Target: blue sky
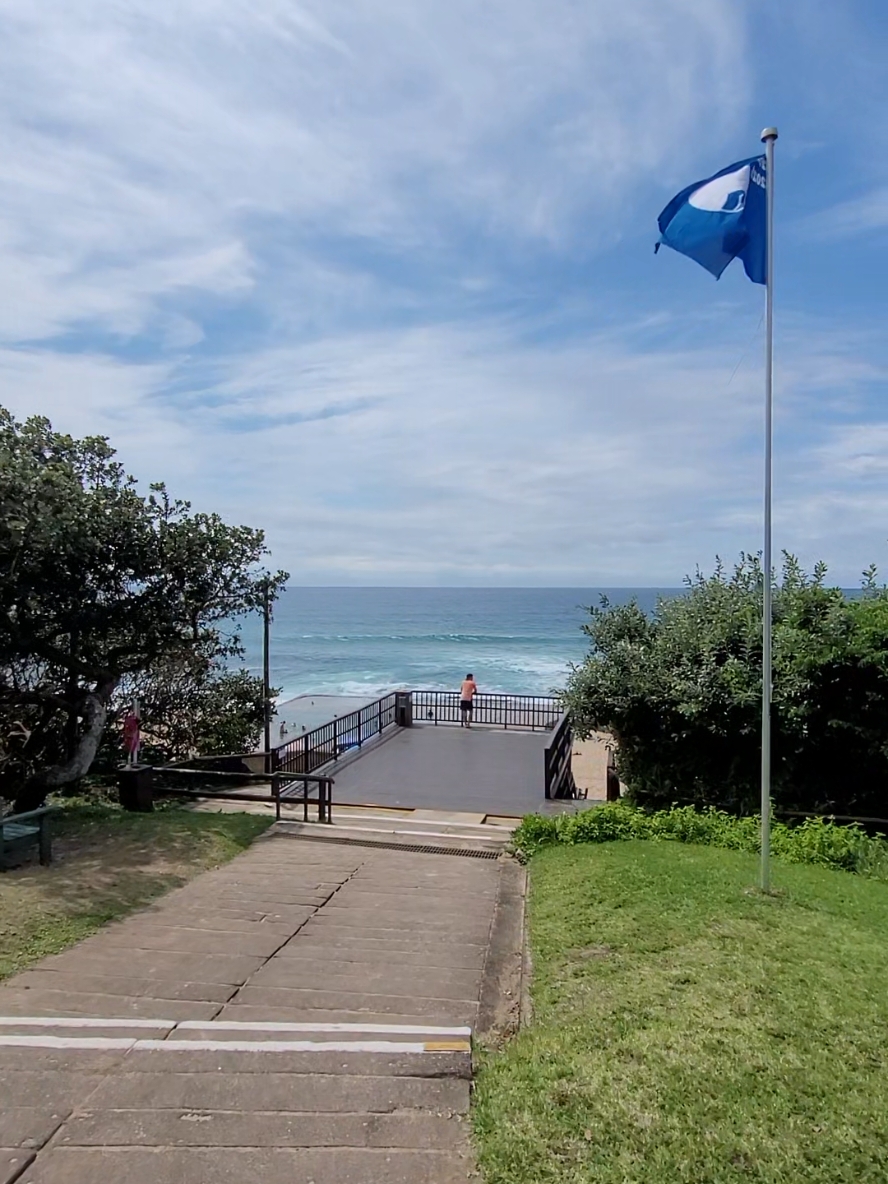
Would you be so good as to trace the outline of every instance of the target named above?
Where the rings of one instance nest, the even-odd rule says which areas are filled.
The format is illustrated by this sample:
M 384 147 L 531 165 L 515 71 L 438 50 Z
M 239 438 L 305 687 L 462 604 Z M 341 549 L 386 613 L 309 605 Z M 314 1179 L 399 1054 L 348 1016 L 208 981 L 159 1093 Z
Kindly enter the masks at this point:
M 0 1 L 0 401 L 18 414 L 44 413 L 66 431 L 109 434 L 129 468 L 203 507 L 266 529 L 275 559 L 300 583 L 674 584 L 695 567 L 761 547 L 762 293 L 734 263 L 719 282 L 673 251 L 653 255 L 657 213 L 678 189 L 758 150 L 761 127 L 777 124 L 775 541 L 848 586 L 871 561 L 888 571 L 888 295 L 888 10 L 874 1 L 552 0 L 182 0 L 174 6 L 119 0 Z

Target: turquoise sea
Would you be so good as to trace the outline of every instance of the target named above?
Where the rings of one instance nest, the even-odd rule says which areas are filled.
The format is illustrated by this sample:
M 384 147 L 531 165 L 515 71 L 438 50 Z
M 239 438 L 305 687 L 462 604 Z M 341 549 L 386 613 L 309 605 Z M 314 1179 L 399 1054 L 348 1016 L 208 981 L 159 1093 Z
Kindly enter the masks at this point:
M 581 629 L 589 609 L 604 594 L 617 604 L 635 598 L 646 612 L 653 608 L 658 595 L 680 595 L 681 589 L 467 588 L 289 587 L 275 606 L 271 632 L 271 680 L 285 700 L 304 693 L 374 697 L 397 687 L 455 689 L 467 671 L 472 671 L 482 691 L 542 695 L 562 686 L 571 662 L 581 662 L 589 643 Z M 261 671 L 261 625 L 254 618 L 243 627 L 249 668 Z

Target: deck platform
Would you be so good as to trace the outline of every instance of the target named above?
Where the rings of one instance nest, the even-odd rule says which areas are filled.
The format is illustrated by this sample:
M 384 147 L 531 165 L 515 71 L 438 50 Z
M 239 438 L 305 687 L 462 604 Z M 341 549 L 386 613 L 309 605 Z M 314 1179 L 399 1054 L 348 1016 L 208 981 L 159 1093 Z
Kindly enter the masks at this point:
M 464 729 L 457 726 L 421 724 L 391 732 L 382 741 L 344 763 L 327 767 L 335 780 L 334 797 L 335 803 L 453 811 L 516 817 L 532 812 L 554 813 L 576 808 L 577 802 L 547 802 L 544 796 L 544 750 L 551 734 L 480 726 Z

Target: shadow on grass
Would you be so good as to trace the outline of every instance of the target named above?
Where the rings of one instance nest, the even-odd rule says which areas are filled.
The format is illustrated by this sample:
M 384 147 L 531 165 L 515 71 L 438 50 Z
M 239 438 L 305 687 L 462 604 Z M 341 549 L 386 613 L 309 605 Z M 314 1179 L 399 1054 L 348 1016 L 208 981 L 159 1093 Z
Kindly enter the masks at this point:
M 29 862 L 0 874 L 3 904 L 0 920 L 0 978 L 80 939 L 105 923 L 144 906 L 207 869 L 227 861 L 246 848 L 271 823 L 267 816 L 194 812 L 174 805 L 146 815 L 128 814 L 111 805 L 78 802 L 62 804 L 53 824 L 53 864 L 42 868 L 35 857 Z

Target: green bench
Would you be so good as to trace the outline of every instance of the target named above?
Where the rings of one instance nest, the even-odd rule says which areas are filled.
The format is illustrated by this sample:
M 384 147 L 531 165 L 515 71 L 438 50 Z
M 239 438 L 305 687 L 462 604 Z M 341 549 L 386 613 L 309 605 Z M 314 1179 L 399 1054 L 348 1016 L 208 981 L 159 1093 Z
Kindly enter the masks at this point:
M 5 871 L 11 862 L 9 858 L 33 845 L 38 847 L 40 864 L 47 865 L 51 863 L 51 838 L 49 822 L 52 807 L 45 806 L 36 810 L 16 815 L 7 815 L 0 818 L 0 871 Z

